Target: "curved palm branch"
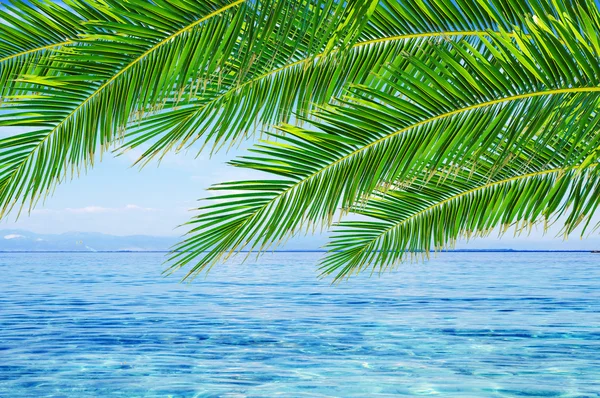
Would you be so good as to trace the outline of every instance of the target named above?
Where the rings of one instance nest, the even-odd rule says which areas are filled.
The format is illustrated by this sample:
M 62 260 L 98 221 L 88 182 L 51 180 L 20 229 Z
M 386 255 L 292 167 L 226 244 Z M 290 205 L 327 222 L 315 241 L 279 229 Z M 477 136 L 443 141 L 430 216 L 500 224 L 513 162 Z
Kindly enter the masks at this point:
M 201 138 L 203 147 L 208 144 L 217 149 L 228 143 L 232 144 L 248 137 L 248 132 L 259 124 L 265 128 L 287 121 L 294 115 L 301 119 L 311 116 L 311 111 L 340 94 L 349 83 L 376 86 L 378 79 L 372 78 L 388 63 L 401 59 L 400 54 L 415 53 L 428 41 L 454 40 L 467 36 L 482 37 L 493 31 L 525 26 L 525 15 L 539 15 L 544 20 L 558 17 L 561 13 L 580 18 L 580 13 L 587 13 L 587 9 L 570 2 L 559 3 L 557 8 L 548 7 L 547 2 L 529 1 L 514 5 L 499 1 L 465 0 L 450 3 L 444 2 L 402 2 L 382 0 L 378 4 L 362 35 L 349 51 L 321 53 L 317 55 L 298 52 L 254 75 L 247 75 L 247 80 L 223 85 L 217 90 L 205 90 L 201 95 L 185 104 L 172 104 L 177 110 L 161 113 L 129 130 L 122 151 L 150 143 L 138 161 L 142 165 L 157 157 L 161 157 L 172 149 L 179 151 L 188 148 Z
M 68 170 L 93 165 L 95 154 L 104 150 L 122 135 L 125 127 L 132 118 L 157 109 L 164 102 L 180 96 L 200 81 L 216 81 L 219 77 L 242 73 L 241 66 L 249 64 L 252 58 L 263 52 L 260 64 L 276 56 L 280 47 L 309 46 L 304 43 L 306 37 L 289 36 L 293 29 L 314 30 L 325 22 L 343 21 L 349 11 L 334 1 L 316 3 L 308 0 L 281 1 L 277 0 L 251 1 L 180 1 L 170 0 L 157 3 L 144 2 L 126 3 L 108 0 L 105 12 L 117 16 L 116 21 L 91 20 L 86 23 L 88 31 L 78 39 L 79 45 L 63 50 L 53 57 L 51 67 L 59 71 L 51 76 L 30 75 L 19 78 L 36 95 L 27 95 L 11 104 L 10 113 L 0 117 L 0 125 L 37 127 L 36 131 L 0 141 L 0 204 L 3 214 L 11 210 L 17 201 L 34 204 L 67 175 Z M 339 29 L 335 24 L 327 24 L 328 39 L 343 40 L 357 28 L 351 23 Z
M 585 233 L 591 217 L 600 205 L 600 168 L 597 163 L 586 163 L 583 154 L 588 153 L 590 147 L 588 142 L 587 148 L 579 148 L 579 155 L 567 159 L 556 155 L 554 148 L 545 151 L 526 151 L 513 160 L 492 178 L 488 178 L 492 164 L 485 165 L 480 161 L 476 171 L 465 169 L 457 171 L 451 176 L 442 172 L 415 179 L 408 185 L 375 191 L 366 205 L 352 209 L 353 213 L 370 218 L 368 220 L 342 221 L 333 229 L 327 257 L 320 263 L 323 275 L 334 274 L 336 281 L 369 268 L 382 272 L 418 252 L 426 256 L 432 251 L 452 247 L 456 239 L 486 236 L 496 229 L 502 236 L 511 226 L 519 233 L 529 230 L 535 223 L 544 222 L 544 229 L 557 220 L 564 223 L 563 230 L 565 237 L 583 223 L 581 234 Z M 596 138 L 600 119 L 595 114 L 586 128 L 592 139 Z M 579 114 L 561 123 L 565 125 L 584 116 Z M 553 130 L 560 125 L 549 125 Z
M 301 227 L 315 224 L 330 225 L 338 208 L 350 208 L 369 196 L 383 181 L 401 181 L 421 173 L 446 167 L 460 169 L 468 165 L 477 166 L 477 159 L 501 142 L 506 151 L 495 151 L 491 171 L 496 173 L 524 148 L 532 143 L 535 150 L 544 150 L 559 132 L 565 142 L 571 142 L 583 134 L 584 129 L 577 125 L 558 132 L 543 128 L 556 119 L 557 111 L 572 115 L 582 103 L 596 105 L 600 94 L 599 49 L 590 38 L 600 31 L 597 15 L 589 24 L 567 18 L 546 23 L 537 19 L 530 19 L 526 25 L 528 37 L 517 30 L 514 34 L 490 33 L 491 38 L 434 46 L 408 59 L 410 66 L 389 70 L 385 85 L 398 91 L 395 95 L 382 90 L 359 88 L 354 90 L 355 97 L 345 101 L 345 106 L 338 106 L 317 114 L 324 122 L 314 123 L 321 131 L 309 131 L 291 126 L 282 127 L 288 135 L 280 138 L 280 142 L 266 142 L 252 150 L 258 155 L 233 162 L 235 166 L 265 171 L 280 178 L 276 180 L 248 181 L 221 184 L 211 189 L 237 191 L 209 199 L 212 203 L 200 209 L 204 212 L 189 224 L 194 228 L 172 256 L 173 269 L 195 262 L 188 276 L 194 275 L 240 249 L 263 250 L 297 232 Z

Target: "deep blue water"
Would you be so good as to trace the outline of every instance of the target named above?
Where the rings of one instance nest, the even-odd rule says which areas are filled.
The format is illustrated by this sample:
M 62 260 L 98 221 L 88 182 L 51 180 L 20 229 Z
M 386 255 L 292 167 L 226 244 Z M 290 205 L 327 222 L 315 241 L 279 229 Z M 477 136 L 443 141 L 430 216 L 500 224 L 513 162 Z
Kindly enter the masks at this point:
M 0 397 L 133 397 L 286 396 L 407 396 L 430 395 L 460 397 L 600 397 L 600 255 L 584 253 L 444 253 L 424 264 L 408 264 L 394 272 L 380 277 L 364 275 L 336 286 L 316 278 L 317 253 L 277 253 L 264 256 L 256 263 L 233 263 L 215 268 L 205 280 L 202 276 L 191 284 L 179 284 L 179 275 L 161 278 L 163 254 L 0 254 Z

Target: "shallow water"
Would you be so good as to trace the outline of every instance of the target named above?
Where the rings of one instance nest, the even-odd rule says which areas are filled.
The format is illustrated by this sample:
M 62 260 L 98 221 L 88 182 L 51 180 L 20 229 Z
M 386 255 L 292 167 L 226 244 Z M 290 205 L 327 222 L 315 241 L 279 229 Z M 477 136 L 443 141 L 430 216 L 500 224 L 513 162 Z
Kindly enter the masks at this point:
M 542 254 L 538 253 L 445 253 L 424 264 L 410 264 L 382 277 L 364 275 L 337 286 L 316 278 L 317 253 L 279 253 L 263 256 L 258 263 L 231 264 L 214 268 L 207 279 L 200 278 L 191 284 L 179 284 L 179 275 L 161 278 L 163 254 L 72 253 L 54 254 L 0 254 L 0 397 L 76 397 L 109 396 L 125 397 L 294 396 L 404 396 L 433 395 L 459 397 L 600 397 L 600 255 L 581 253 Z

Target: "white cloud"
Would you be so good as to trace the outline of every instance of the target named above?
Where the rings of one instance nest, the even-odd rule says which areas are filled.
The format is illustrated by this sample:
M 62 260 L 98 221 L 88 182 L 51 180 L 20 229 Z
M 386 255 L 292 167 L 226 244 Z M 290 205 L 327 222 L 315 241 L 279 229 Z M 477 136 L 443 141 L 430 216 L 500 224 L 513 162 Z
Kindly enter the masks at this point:
M 80 208 L 66 208 L 65 211 L 70 213 L 77 214 L 89 214 L 110 213 L 129 212 L 133 211 L 150 212 L 157 211 L 158 209 L 148 207 L 144 207 L 133 204 L 129 204 L 123 207 L 110 207 L 92 206 L 88 206 Z
M 127 204 L 124 209 L 127 210 L 135 210 L 147 212 L 153 212 L 158 210 L 158 209 L 147 207 L 142 207 L 137 205 L 131 204 Z
M 9 234 L 4 236 L 4 239 L 10 240 L 11 239 L 26 238 L 22 235 L 16 234 Z
M 85 206 L 87 207 L 79 208 L 69 208 L 65 209 L 67 212 L 79 214 L 90 213 L 103 213 L 108 212 L 112 209 L 109 208 L 97 206 Z

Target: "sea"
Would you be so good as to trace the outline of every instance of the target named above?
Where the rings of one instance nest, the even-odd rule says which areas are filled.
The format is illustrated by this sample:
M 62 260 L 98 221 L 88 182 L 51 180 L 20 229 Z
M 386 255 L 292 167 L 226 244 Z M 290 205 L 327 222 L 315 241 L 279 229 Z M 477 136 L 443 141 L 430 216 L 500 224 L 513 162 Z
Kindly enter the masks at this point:
M 234 259 L 189 282 L 180 283 L 184 272 L 163 276 L 165 253 L 0 253 L 0 397 L 394 397 L 401 396 L 476 397 L 600 397 L 600 253 L 441 253 L 426 262 L 403 264 L 388 274 L 365 273 L 333 285 L 331 278 L 319 278 L 317 265 L 322 253 L 274 253 L 247 259 Z

